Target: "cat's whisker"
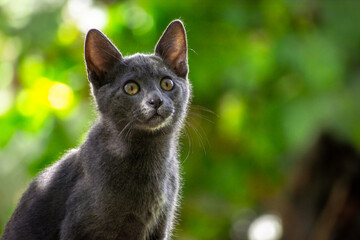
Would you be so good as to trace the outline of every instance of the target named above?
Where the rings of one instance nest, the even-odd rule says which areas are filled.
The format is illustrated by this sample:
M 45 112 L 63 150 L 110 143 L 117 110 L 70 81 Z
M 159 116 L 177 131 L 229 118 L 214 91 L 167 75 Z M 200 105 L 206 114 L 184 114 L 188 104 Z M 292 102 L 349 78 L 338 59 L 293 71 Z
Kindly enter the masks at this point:
M 125 126 L 121 131 L 119 134 L 120 137 L 125 130 L 127 128 L 130 126 L 131 126 L 131 124 L 135 121 L 133 120 L 129 122 L 125 125 Z
M 210 143 L 209 140 L 204 129 L 201 125 L 197 126 L 199 127 L 199 131 L 203 134 L 203 140 L 204 138 L 206 143 L 209 147 Z
M 193 130 L 197 137 L 198 138 L 200 147 L 202 147 L 205 154 L 206 156 L 206 151 L 204 141 L 203 143 L 203 139 L 201 135 L 194 125 L 190 122 L 187 120 L 185 121 L 188 126 Z
M 134 128 L 133 125 L 131 125 L 128 130 L 125 136 L 125 140 L 126 139 L 131 136 L 132 132 Z
M 189 108 L 191 110 L 197 110 L 205 112 L 213 115 L 217 117 L 218 118 L 220 117 L 213 111 L 205 107 L 198 105 L 190 105 Z
M 190 155 L 192 151 L 191 135 L 190 134 L 188 130 L 188 128 L 187 124 L 185 124 L 184 131 L 185 131 L 184 133 L 188 140 L 188 149 L 187 154 L 184 160 L 183 159 L 183 163 L 187 160 Z
M 213 124 L 215 124 L 215 122 L 210 119 L 206 116 L 201 114 L 202 113 L 193 112 L 189 111 L 188 114 L 189 115 L 197 117 L 201 119 L 203 119 Z
M 123 118 L 118 120 L 117 119 L 116 124 L 121 124 L 123 122 L 128 122 L 128 119 L 127 118 Z

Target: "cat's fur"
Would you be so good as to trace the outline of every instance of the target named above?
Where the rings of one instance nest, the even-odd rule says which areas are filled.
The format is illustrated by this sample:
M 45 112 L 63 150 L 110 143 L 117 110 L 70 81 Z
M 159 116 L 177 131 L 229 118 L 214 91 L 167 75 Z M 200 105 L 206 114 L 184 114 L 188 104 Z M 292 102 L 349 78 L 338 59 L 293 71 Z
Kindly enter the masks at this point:
M 191 87 L 188 80 L 187 47 L 186 33 L 181 21 L 177 20 L 170 24 L 156 46 L 154 55 L 136 54 L 129 57 L 123 57 L 113 44 L 99 30 L 90 30 L 85 40 L 85 59 L 94 97 L 98 108 L 99 117 L 89 132 L 87 138 L 79 148 L 72 150 L 53 165 L 45 170 L 31 183 L 6 226 L 2 240 L 45 239 L 125 239 L 129 240 L 158 239 L 170 239 L 177 204 L 179 185 L 178 141 L 180 132 L 186 113 L 191 91 Z M 135 95 L 125 94 L 124 85 L 130 80 L 137 82 L 141 90 Z M 171 91 L 165 91 L 160 86 L 160 81 L 165 77 L 171 78 L 175 85 Z

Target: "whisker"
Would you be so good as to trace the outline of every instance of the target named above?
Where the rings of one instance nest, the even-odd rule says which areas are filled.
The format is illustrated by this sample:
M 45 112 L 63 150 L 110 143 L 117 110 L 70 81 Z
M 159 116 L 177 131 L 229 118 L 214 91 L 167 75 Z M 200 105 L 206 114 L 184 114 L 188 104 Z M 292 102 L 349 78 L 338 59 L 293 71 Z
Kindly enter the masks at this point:
M 128 130 L 126 136 L 125 134 L 125 139 L 126 139 L 131 136 L 132 132 L 134 128 L 133 125 L 131 125 Z
M 125 130 L 126 129 L 130 126 L 131 126 L 130 123 L 131 125 L 134 121 L 135 120 L 130 120 L 132 121 L 129 121 L 121 131 L 119 134 L 120 137 L 121 135 Z
M 203 119 L 213 124 L 214 124 L 216 123 L 207 117 L 201 114 L 196 112 L 191 112 L 191 110 L 188 114 L 192 116 L 199 117 L 197 118 Z
M 189 131 L 188 132 L 188 127 L 185 123 L 185 129 L 184 127 L 185 133 L 183 134 L 185 134 L 188 140 L 188 149 L 187 154 L 185 158 L 182 163 L 183 163 L 187 160 L 190 155 L 192 151 L 191 137 Z
M 203 111 L 211 114 L 216 116 L 218 119 L 219 117 L 216 113 L 209 109 L 205 107 L 198 105 L 190 105 L 189 108 L 190 109 Z
M 117 119 L 116 123 L 119 124 L 123 122 L 125 122 L 129 120 L 127 118 L 123 118 L 118 120 Z
M 195 118 L 198 119 L 202 119 L 207 121 L 213 124 L 215 123 L 212 119 L 212 117 L 207 116 L 202 113 L 204 113 L 216 116 L 218 119 L 219 117 L 216 113 L 209 109 L 205 107 L 198 105 L 191 105 L 190 107 L 189 105 L 188 117 L 185 121 L 185 134 L 187 135 L 189 143 L 189 149 L 188 154 L 193 151 L 192 150 L 192 146 L 193 147 L 191 142 L 193 141 L 192 137 L 193 137 L 191 133 L 190 135 L 190 130 L 193 131 L 196 136 L 198 143 L 199 141 L 199 146 L 203 149 L 205 156 L 206 154 L 206 145 L 210 145 L 209 140 L 206 135 L 206 133 L 203 127 L 199 124 L 198 123 L 199 120 L 196 121 Z
M 207 145 L 209 146 L 210 144 L 209 140 L 203 127 L 201 126 L 203 125 L 199 125 L 199 132 L 200 130 L 203 135 L 203 139 L 205 139 Z
M 189 127 L 193 130 L 197 137 L 199 141 L 199 146 L 202 147 L 205 154 L 206 156 L 206 152 L 205 145 L 204 143 L 201 135 L 194 125 L 190 122 L 186 120 L 186 125 L 187 123 Z

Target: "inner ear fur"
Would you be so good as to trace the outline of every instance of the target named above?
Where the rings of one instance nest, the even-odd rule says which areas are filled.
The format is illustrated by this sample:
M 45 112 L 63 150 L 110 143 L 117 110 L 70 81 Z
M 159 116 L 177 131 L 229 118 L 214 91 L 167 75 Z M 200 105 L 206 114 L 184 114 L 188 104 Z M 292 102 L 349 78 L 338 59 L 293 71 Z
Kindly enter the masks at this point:
M 101 85 L 105 75 L 114 68 L 115 65 L 121 60 L 122 60 L 122 56 L 120 52 L 110 40 L 100 31 L 95 29 L 91 29 L 87 34 L 85 42 L 85 60 L 89 76 L 89 81 L 96 81 L 92 83 L 97 85 Z

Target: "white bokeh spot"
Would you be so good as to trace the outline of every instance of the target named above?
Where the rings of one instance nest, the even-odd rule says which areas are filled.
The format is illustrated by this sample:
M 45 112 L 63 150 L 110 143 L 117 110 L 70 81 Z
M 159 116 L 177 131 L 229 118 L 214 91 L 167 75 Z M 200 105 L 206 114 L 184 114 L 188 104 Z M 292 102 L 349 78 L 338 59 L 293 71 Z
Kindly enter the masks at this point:
M 108 18 L 106 11 L 102 8 L 94 6 L 92 0 L 69 0 L 66 9 L 66 16 L 70 17 L 75 23 L 80 30 L 85 33 L 90 29 L 95 28 L 102 30 L 107 24 Z
M 282 228 L 281 219 L 277 216 L 273 214 L 264 214 L 254 220 L 251 224 L 248 231 L 248 239 L 251 240 L 278 240 L 281 238 L 282 234 Z

